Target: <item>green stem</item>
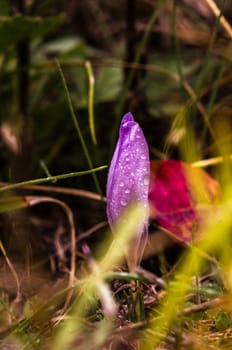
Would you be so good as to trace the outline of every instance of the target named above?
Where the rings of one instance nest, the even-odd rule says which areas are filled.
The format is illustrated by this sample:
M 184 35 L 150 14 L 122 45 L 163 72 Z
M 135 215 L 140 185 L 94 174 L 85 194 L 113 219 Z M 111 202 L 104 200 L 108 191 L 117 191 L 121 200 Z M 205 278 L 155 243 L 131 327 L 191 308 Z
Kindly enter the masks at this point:
M 41 183 L 54 182 L 59 180 L 73 177 L 80 176 L 88 174 L 92 174 L 98 171 L 100 171 L 105 169 L 109 166 L 105 165 L 103 166 L 102 166 L 85 171 L 77 172 L 73 172 L 59 175 L 53 176 L 31 180 L 21 182 L 13 184 L 8 185 L 1 188 L 0 187 L 0 192 L 1 192 L 18 188 L 28 185 L 41 184 Z

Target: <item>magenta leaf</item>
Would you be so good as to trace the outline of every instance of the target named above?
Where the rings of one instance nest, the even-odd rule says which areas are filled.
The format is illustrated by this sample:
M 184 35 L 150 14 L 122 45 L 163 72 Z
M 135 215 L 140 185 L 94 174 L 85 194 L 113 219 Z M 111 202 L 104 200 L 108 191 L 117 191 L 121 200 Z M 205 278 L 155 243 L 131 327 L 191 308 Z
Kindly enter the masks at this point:
M 150 167 L 148 146 L 143 133 L 141 129 L 134 119 L 131 113 L 126 113 L 122 119 L 119 133 L 119 137 L 109 169 L 107 183 L 107 214 L 109 223 L 113 231 L 114 225 L 131 202 L 135 202 L 141 204 L 147 209 L 147 216 L 141 219 L 141 224 L 136 233 L 133 242 L 133 253 L 130 254 L 130 258 L 127 258 L 129 267 L 135 268 L 140 262 L 147 239 L 148 225 L 148 195 L 149 187 Z

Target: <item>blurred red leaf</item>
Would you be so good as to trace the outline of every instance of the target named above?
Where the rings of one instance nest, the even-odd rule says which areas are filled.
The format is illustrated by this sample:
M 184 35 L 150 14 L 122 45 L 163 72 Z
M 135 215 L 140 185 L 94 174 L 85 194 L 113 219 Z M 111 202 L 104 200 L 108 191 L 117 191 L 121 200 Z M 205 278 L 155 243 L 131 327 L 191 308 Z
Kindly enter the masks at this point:
M 220 197 L 220 187 L 217 181 L 215 180 L 203 170 L 199 168 L 195 168 L 188 164 L 183 162 L 172 160 L 166 160 L 162 161 L 151 161 L 151 173 L 149 199 L 151 210 L 151 215 L 158 223 L 162 227 L 174 235 L 177 239 L 185 242 L 189 242 L 199 236 L 205 215 L 212 206 L 217 203 Z

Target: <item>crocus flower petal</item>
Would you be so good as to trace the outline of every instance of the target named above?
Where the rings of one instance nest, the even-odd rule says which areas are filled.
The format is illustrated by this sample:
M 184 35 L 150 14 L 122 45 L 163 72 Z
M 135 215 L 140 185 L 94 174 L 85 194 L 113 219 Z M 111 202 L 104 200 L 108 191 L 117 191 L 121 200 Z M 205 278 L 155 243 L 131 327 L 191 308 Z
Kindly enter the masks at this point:
M 119 137 L 113 157 L 110 165 L 107 182 L 107 214 L 109 223 L 113 229 L 114 224 L 129 204 L 133 201 L 143 205 L 147 210 L 147 216 L 141 219 L 141 225 L 138 230 L 133 241 L 134 248 L 133 246 L 134 257 L 130 257 L 133 261 L 132 266 L 140 262 L 145 244 L 147 239 L 148 217 L 148 196 L 150 172 L 150 167 L 148 146 L 143 133 L 141 129 L 134 119 L 131 113 L 127 113 L 122 119 L 119 133 Z

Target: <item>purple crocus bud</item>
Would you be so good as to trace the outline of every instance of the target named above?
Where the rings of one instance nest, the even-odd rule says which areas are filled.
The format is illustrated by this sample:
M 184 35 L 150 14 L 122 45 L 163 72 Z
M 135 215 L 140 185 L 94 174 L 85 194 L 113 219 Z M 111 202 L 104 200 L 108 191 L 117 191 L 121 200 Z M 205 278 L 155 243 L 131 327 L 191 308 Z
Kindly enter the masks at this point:
M 109 223 L 113 231 L 115 223 L 131 202 L 140 204 L 145 207 L 145 215 L 141 218 L 141 222 L 127 252 L 127 262 L 130 270 L 134 270 L 137 266 L 140 263 L 147 240 L 148 230 L 148 213 L 149 209 L 148 200 L 148 196 L 150 172 L 150 166 L 148 146 L 143 133 L 141 129 L 134 119 L 131 113 L 128 113 L 123 116 L 120 127 L 119 137 L 109 169 L 107 183 L 107 214 Z

